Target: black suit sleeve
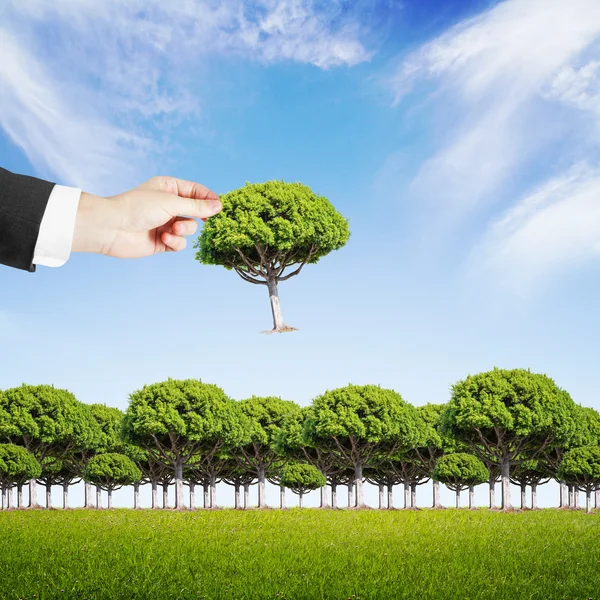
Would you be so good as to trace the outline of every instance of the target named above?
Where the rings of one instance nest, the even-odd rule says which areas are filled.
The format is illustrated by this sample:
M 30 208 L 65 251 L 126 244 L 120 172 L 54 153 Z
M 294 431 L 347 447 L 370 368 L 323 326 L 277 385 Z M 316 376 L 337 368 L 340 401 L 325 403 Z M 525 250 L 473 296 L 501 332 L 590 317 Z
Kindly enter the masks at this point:
M 55 184 L 50 182 L 27 176 L 14 174 L 0 167 L 0 263 L 11 267 L 34 272 L 36 267 L 32 263 L 40 226 L 50 195 Z

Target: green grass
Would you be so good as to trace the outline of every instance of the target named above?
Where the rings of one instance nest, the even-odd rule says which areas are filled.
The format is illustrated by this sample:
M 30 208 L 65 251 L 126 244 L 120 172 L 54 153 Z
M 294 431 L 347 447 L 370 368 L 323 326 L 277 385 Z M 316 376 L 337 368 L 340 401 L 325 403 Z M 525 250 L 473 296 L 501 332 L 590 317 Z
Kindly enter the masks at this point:
M 187 512 L 118 510 L 16 511 L 0 513 L 0 599 L 66 599 L 162 600 L 195 598 L 220 599 L 351 599 L 369 600 L 420 599 L 600 600 L 600 513 L 587 515 L 579 511 L 546 510 L 507 514 L 485 510 L 351 511 L 288 510 L 242 511 L 225 510 Z

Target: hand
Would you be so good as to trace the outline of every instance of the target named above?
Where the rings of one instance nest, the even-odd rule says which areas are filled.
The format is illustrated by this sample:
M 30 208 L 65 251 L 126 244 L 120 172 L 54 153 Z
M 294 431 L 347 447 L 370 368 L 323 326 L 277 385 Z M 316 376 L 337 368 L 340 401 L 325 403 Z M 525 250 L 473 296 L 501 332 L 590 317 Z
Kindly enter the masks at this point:
M 169 177 L 154 177 L 136 188 L 115 196 L 104 198 L 82 192 L 76 219 L 72 248 L 72 252 L 94 252 L 121 258 L 136 258 L 168 251 L 182 251 L 186 246 L 186 236 L 193 235 L 197 229 L 196 217 L 203 220 L 220 212 L 222 207 L 217 195 L 200 184 Z

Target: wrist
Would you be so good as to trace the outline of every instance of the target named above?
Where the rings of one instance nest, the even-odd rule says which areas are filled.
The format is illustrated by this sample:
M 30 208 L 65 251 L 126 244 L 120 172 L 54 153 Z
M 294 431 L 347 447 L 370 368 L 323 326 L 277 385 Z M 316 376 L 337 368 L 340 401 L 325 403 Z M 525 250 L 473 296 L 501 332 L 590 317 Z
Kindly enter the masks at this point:
M 72 247 L 72 252 L 85 252 L 105 254 L 110 247 L 114 233 L 114 226 L 111 227 L 111 212 L 110 199 L 82 192 L 79 202 L 75 223 Z

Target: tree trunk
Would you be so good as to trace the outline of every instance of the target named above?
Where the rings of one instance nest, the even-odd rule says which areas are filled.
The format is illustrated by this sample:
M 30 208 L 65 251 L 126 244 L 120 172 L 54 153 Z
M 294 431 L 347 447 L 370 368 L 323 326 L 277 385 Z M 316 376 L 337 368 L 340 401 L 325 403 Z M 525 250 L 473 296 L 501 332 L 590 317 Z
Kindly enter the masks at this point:
M 2 489 L 2 510 L 5 510 L 7 507 L 7 490 L 6 486 L 3 486 Z
M 474 486 L 469 486 L 469 509 L 474 509 Z
M 356 497 L 356 508 L 363 508 L 365 505 L 364 501 L 363 478 L 363 466 L 360 462 L 355 465 L 355 475 Z
M 67 483 L 63 483 L 63 509 L 68 509 L 68 500 L 69 484 Z
M 282 485 L 280 485 L 280 509 L 285 509 L 286 507 L 285 487 Z
M 489 508 L 491 509 L 495 509 L 496 502 L 495 501 L 495 485 L 496 481 L 494 476 L 490 475 L 489 484 Z
M 388 509 L 392 509 L 394 508 L 393 501 L 393 486 L 392 484 L 388 484 L 387 489 L 387 507 Z
M 269 292 L 271 306 L 273 319 L 273 331 L 281 331 L 284 327 L 284 323 L 279 299 L 278 292 L 277 282 L 275 278 L 267 279 L 267 285 Z M 262 507 L 259 500 L 259 508 L 263 508 Z
M 101 496 L 101 490 L 99 486 L 96 486 L 96 506 L 97 508 L 101 508 L 102 507 Z
M 580 506 L 580 490 L 576 487 L 574 487 L 574 508 L 579 510 Z
M 179 456 L 175 462 L 175 508 L 180 510 L 184 508 L 183 471 L 183 461 Z
M 337 503 L 337 484 L 333 483 L 331 484 L 332 494 L 332 506 L 333 510 L 338 508 Z
M 17 507 L 22 509 L 23 505 L 23 499 L 22 488 L 23 488 L 22 484 L 18 484 L 17 487 Z
M 235 492 L 234 493 L 234 508 L 239 510 L 240 506 L 240 486 L 237 482 L 234 487 Z
M 35 479 L 29 480 L 29 508 L 36 508 L 39 506 L 37 500 L 37 483 Z
M 567 487 L 564 481 L 559 481 L 560 493 L 560 499 L 559 508 L 564 508 L 567 503 Z
M 8 508 L 14 508 L 14 489 L 13 487 L 9 487 L 8 492 Z
M 168 484 L 164 483 L 163 483 L 162 487 L 163 491 L 163 509 L 168 509 L 169 507 L 168 488 Z
M 214 474 L 211 474 L 210 481 L 210 505 L 212 509 L 217 508 L 216 485 L 216 478 Z
M 432 481 L 433 487 L 433 509 L 437 509 L 441 507 L 440 496 L 440 482 L 435 480 Z
M 591 511 L 591 491 L 588 487 L 588 489 L 586 489 L 586 513 L 590 513 Z
M 595 491 L 595 507 L 596 509 L 600 509 L 600 487 L 598 487 Z
M 417 508 L 416 496 L 416 492 L 417 486 L 415 482 L 411 483 L 411 508 L 415 509 L 416 508 Z
M 113 508 L 112 501 L 112 488 L 109 487 L 107 491 L 108 509 L 112 509 Z
M 249 484 L 245 484 L 244 487 L 244 509 L 248 509 L 249 503 Z
M 45 495 L 46 497 L 45 500 L 47 510 L 52 508 L 51 491 L 51 484 L 46 484 L 45 489 Z
M 404 508 L 407 509 L 410 505 L 410 487 L 408 482 L 404 482 Z
M 568 504 L 569 508 L 573 508 L 574 504 L 573 490 L 573 486 L 572 485 L 568 485 Z
M 321 508 L 328 508 L 330 507 L 328 495 L 328 491 L 327 484 L 320 488 L 321 492 Z
M 156 481 L 152 481 L 151 483 L 152 495 L 152 509 L 158 509 L 158 485 Z
M 258 508 L 267 508 L 266 499 L 265 471 L 264 464 L 260 464 L 258 471 Z
M 190 509 L 195 509 L 195 483 L 191 482 L 189 484 L 189 497 Z
M 139 489 L 140 485 L 139 482 L 135 482 L 133 488 L 134 486 L 134 509 L 138 509 L 140 508 L 139 503 Z
M 86 481 L 84 483 L 84 508 L 90 509 L 92 506 L 92 489 L 91 491 L 92 486 L 90 482 Z
M 378 506 L 381 511 L 384 507 L 384 487 L 383 483 L 378 485 L 379 493 L 379 499 Z
M 508 457 L 503 457 L 501 463 L 502 496 L 502 510 L 510 510 L 511 506 L 510 479 L 510 461 Z
M 531 487 L 531 507 L 533 510 L 537 509 L 537 484 L 532 484 Z
M 456 508 L 459 509 L 460 507 L 460 488 L 457 488 L 456 491 Z
M 524 510 L 526 507 L 526 484 L 522 483 L 521 482 L 520 491 L 520 498 L 521 510 Z
M 209 486 L 207 482 L 203 483 L 203 503 L 204 509 L 206 509 L 210 508 L 210 507 Z
M 298 505 L 300 509 L 303 508 L 303 492 L 300 492 L 299 494 L 299 498 Z
M 354 487 L 352 482 L 351 482 L 347 484 L 348 494 L 348 508 L 352 508 L 354 506 L 353 497 L 353 487 Z

